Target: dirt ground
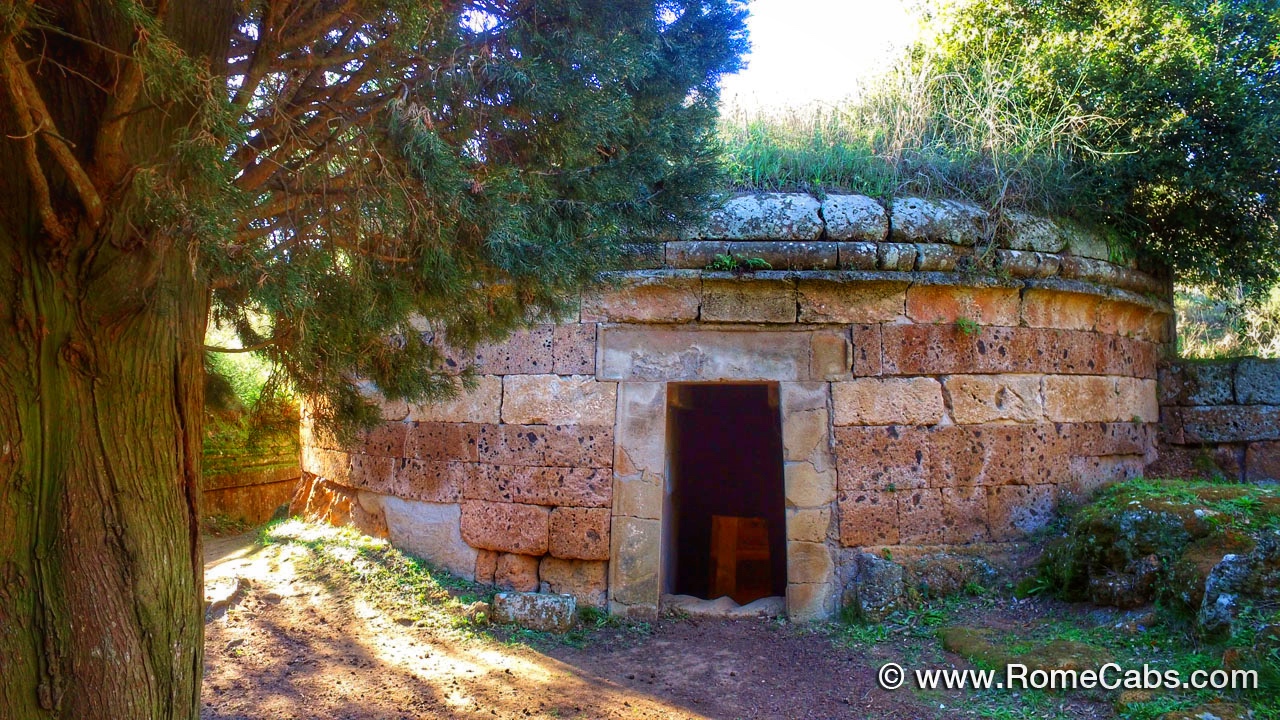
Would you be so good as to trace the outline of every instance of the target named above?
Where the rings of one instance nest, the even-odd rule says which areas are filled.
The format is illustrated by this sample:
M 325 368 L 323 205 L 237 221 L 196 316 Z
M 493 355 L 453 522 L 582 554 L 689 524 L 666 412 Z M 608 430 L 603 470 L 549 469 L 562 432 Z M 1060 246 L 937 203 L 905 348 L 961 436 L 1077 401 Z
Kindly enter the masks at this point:
M 207 622 L 203 717 L 212 720 L 284 718 L 539 718 L 806 718 L 932 718 L 993 716 L 960 692 L 885 691 L 878 687 L 875 672 L 889 659 L 911 666 L 945 667 L 966 666 L 929 637 L 904 633 L 902 639 L 866 644 L 841 642 L 830 627 L 795 626 L 776 620 L 721 620 L 669 618 L 644 626 L 608 627 L 588 633 L 575 645 L 545 638 L 530 645 L 525 638 L 463 627 L 442 627 L 391 616 L 341 584 L 316 582 L 299 574 L 292 548 L 274 545 L 263 548 L 241 538 L 209 540 L 206 547 L 208 588 L 240 586 L 230 610 Z M 1049 717 L 1110 717 L 1109 706 L 1085 702 L 1058 706 Z M 1008 624 L 1020 622 L 1015 611 L 995 620 Z

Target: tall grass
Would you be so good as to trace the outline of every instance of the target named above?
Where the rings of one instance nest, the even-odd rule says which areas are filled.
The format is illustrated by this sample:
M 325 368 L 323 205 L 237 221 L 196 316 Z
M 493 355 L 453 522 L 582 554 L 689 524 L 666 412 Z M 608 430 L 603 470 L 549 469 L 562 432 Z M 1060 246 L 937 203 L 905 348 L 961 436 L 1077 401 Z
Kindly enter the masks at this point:
M 1175 306 L 1178 318 L 1178 350 L 1181 357 L 1206 359 L 1251 356 L 1280 359 L 1280 286 L 1273 288 L 1264 300 L 1248 299 L 1242 296 L 1226 299 L 1213 297 L 1199 288 L 1179 286 L 1175 294 Z
M 1077 106 L 1050 98 L 1030 98 L 1016 89 L 1021 68 L 1016 57 L 994 57 L 982 65 L 962 72 L 945 72 L 926 49 L 917 48 L 914 57 L 905 58 L 886 74 L 872 80 L 859 95 L 831 105 L 772 110 L 725 107 L 719 128 L 725 147 L 724 162 L 736 188 L 751 190 L 851 191 L 886 199 L 906 195 L 940 196 L 969 199 L 993 210 L 1028 209 L 1060 213 L 1072 205 L 1079 156 L 1093 152 L 1089 139 L 1107 131 L 1109 120 L 1082 112 Z

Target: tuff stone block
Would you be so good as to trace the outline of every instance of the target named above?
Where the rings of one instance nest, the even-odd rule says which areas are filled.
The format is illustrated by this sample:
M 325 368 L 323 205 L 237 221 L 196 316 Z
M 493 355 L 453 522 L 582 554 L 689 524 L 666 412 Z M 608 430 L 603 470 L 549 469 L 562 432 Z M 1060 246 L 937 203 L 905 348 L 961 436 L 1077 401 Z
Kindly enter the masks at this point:
M 1181 408 L 1181 424 L 1183 441 L 1187 444 L 1203 444 L 1226 442 L 1249 442 L 1267 440 L 1280 440 L 1280 407 L 1263 405 L 1243 405 L 1237 406 Z
M 1049 375 L 1044 378 L 1044 397 L 1046 418 L 1055 422 L 1104 422 L 1120 420 L 1117 403 L 1120 399 L 1120 390 L 1115 377 L 1082 375 L 1077 376 Z
M 1003 541 L 1020 539 L 1042 528 L 1051 520 L 1056 503 L 1056 487 L 1052 485 L 1007 485 L 987 488 L 988 500 L 988 523 L 992 541 Z
M 615 476 L 614 490 L 615 502 L 613 508 L 615 516 L 625 516 L 646 519 L 659 519 L 661 516 L 663 500 L 662 476 L 646 472 L 642 472 L 624 476 Z
M 363 432 L 357 442 L 357 446 L 363 454 L 385 457 L 403 457 L 405 453 L 405 441 L 409 425 L 404 422 L 385 422 L 370 430 Z
M 600 425 L 487 425 L 477 426 L 476 439 L 478 460 L 484 463 L 501 465 L 606 468 L 611 466 L 613 451 L 613 431 L 611 427 Z
M 880 281 L 846 282 L 817 279 L 801 279 L 798 284 L 799 318 L 800 323 L 848 323 L 865 324 L 891 322 L 903 316 L 905 309 L 905 299 L 908 283 L 904 281 Z
M 468 579 L 475 578 L 477 555 L 474 544 L 466 541 L 459 527 L 466 522 L 459 520 L 464 511 L 456 504 L 441 504 L 406 500 L 392 496 L 382 497 L 382 504 L 391 541 L 393 545 Z
M 887 242 L 878 244 L 877 251 L 877 264 L 880 269 L 888 271 L 895 271 L 910 272 L 916 268 L 918 253 L 918 245 L 911 243 L 896 243 Z
M 985 541 L 989 535 L 987 524 L 987 493 L 985 487 L 975 486 L 967 487 L 952 487 L 940 489 L 943 517 L 943 543 L 962 544 Z
M 701 320 L 711 322 L 793 323 L 796 319 L 796 289 L 794 281 L 789 279 L 756 279 L 753 275 L 744 278 L 722 279 L 704 278 Z
M 616 402 L 616 384 L 607 382 L 599 382 L 591 376 L 513 375 L 503 377 L 502 421 L 509 424 L 578 425 L 613 425 Z
M 422 460 L 445 461 L 474 462 L 478 460 L 478 440 L 482 426 L 474 423 L 458 423 L 420 422 L 407 424 L 403 451 L 395 456 Z
M 853 357 L 852 348 L 847 337 L 842 334 L 818 332 L 812 336 L 811 350 L 810 377 L 820 380 L 840 380 L 849 378 L 853 365 Z
M 1044 278 L 1056 276 L 1060 269 L 1060 260 L 1058 256 L 1039 252 L 1012 250 L 998 250 L 995 255 L 994 267 L 1015 278 Z
M 905 544 L 937 544 L 945 541 L 947 537 L 947 529 L 944 522 L 943 501 L 941 490 L 924 488 L 901 491 L 898 498 L 899 542 Z
M 925 487 L 929 480 L 929 454 L 932 450 L 929 433 L 922 428 L 889 426 L 885 427 L 838 427 L 834 429 L 838 490 L 883 490 Z
M 852 359 L 852 375 L 859 377 L 869 377 L 882 375 L 882 326 L 878 324 L 862 324 L 852 326 L 851 331 Z
M 461 536 L 472 548 L 536 556 L 547 553 L 549 545 L 549 509 L 530 505 L 468 500 L 461 503 Z
M 1008 231 L 1002 242 L 1005 246 L 1016 251 L 1033 251 L 1041 253 L 1057 253 L 1063 250 L 1066 244 L 1066 238 L 1062 230 L 1053 220 L 1018 211 L 1008 211 L 1003 214 L 1008 227 Z
M 490 465 L 481 464 L 468 476 L 462 497 L 493 502 L 511 502 L 551 506 L 590 507 L 609 507 L 612 499 L 612 473 L 606 469 L 574 467 L 537 467 Z
M 837 240 L 854 240 L 878 242 L 885 239 L 889 230 L 889 216 L 883 206 L 872 198 L 859 195 L 828 195 L 821 205 L 822 216 L 825 221 L 828 237 Z
M 772 240 L 811 240 L 819 238 L 824 226 L 819 215 L 820 203 L 810 195 L 797 193 L 755 193 L 741 195 L 728 200 L 723 206 L 712 210 L 704 226 L 682 230 L 682 239 Z
M 1183 406 L 1229 405 L 1235 403 L 1235 378 L 1237 371 L 1237 361 L 1213 361 L 1209 362 L 1183 362 L 1169 368 L 1164 377 L 1166 384 L 1165 393 L 1169 395 L 1167 403 Z
M 838 247 L 836 242 L 804 241 L 748 241 L 730 243 L 730 252 L 734 255 L 747 258 L 758 258 L 768 263 L 772 270 L 835 270 L 838 265 Z
M 665 256 L 665 262 L 670 268 L 691 269 L 703 269 L 715 262 L 718 256 L 731 255 L 730 242 L 725 240 L 691 240 L 689 241 L 673 241 L 666 243 Z
M 856 547 L 894 545 L 899 542 L 898 514 L 898 493 L 873 490 L 846 490 L 839 493 L 839 542 L 846 547 Z
M 914 377 L 910 378 L 860 378 L 847 382 L 833 383 L 832 389 L 836 426 L 859 425 L 933 425 L 941 420 L 944 410 L 940 383 L 932 378 Z
M 1266 405 L 1280 405 L 1280 360 L 1244 359 L 1238 364 L 1236 376 L 1236 398 L 1239 403 L 1245 405 L 1261 404 Z
M 542 558 L 539 569 L 540 591 L 573 596 L 580 604 L 600 608 L 607 604 L 608 573 L 608 562 L 569 560 L 549 556 Z
M 1251 443 L 1246 447 L 1245 462 L 1245 476 L 1248 482 L 1275 482 L 1280 481 L 1280 442 L 1269 441 Z
M 916 261 L 915 270 L 922 272 L 954 272 L 964 263 L 971 263 L 973 258 L 972 248 L 964 248 L 952 245 L 932 243 L 921 243 L 916 245 Z
M 651 607 L 656 611 L 660 597 L 660 582 L 659 569 L 661 521 L 626 517 L 615 517 L 611 535 L 611 561 L 609 565 L 611 602 L 629 606 Z
M 823 543 L 815 543 L 792 541 L 787 543 L 787 574 L 789 583 L 823 583 L 831 581 L 834 572 L 834 564 L 828 547 Z
M 550 554 L 558 558 L 582 560 L 609 560 L 609 533 L 611 514 L 610 508 L 586 508 L 558 507 L 552 510 L 550 518 Z
M 691 322 L 697 319 L 702 298 L 700 277 L 696 275 L 677 275 L 670 273 L 653 273 L 642 275 L 630 275 L 618 280 L 616 286 L 585 296 L 582 303 L 581 318 L 584 323 L 609 322 L 633 322 L 637 323 L 660 322 Z
M 1019 325 L 1020 293 L 1019 288 L 999 287 L 977 288 L 969 287 L 937 285 L 915 285 L 908 289 L 906 296 L 906 314 L 913 321 L 919 323 L 955 323 L 961 319 L 969 320 L 980 326 L 1015 326 Z
M 976 205 L 953 200 L 927 200 L 920 198 L 907 197 L 895 199 L 892 208 L 890 224 L 890 239 L 903 242 L 937 241 L 960 245 L 973 245 L 980 238 L 985 236 L 984 227 L 986 220 L 986 213 Z
M 953 421 L 960 424 L 977 424 L 1004 421 L 1023 423 L 1034 423 L 1044 420 L 1044 405 L 1041 392 L 1042 376 L 1036 375 L 955 375 L 946 377 L 943 382 Z
M 461 497 L 461 491 L 475 466 L 467 463 L 416 460 L 403 458 L 394 460 L 393 470 L 388 482 L 383 485 L 368 484 L 364 489 L 409 499 L 441 503 L 457 502 Z
M 475 567 L 475 582 L 488 585 L 494 584 L 499 553 L 488 550 L 481 550 L 477 552 Z
M 538 576 L 539 562 L 538 558 L 527 555 L 503 553 L 498 556 L 495 571 L 494 581 L 497 588 L 518 592 L 533 592 L 537 590 L 539 583 Z
M 596 325 L 591 323 L 574 323 L 565 325 L 556 326 L 553 331 L 552 344 L 552 373 L 559 375 L 590 375 L 595 372 L 596 350 Z
M 832 511 L 830 507 L 819 508 L 786 508 L 787 540 L 818 543 L 825 542 L 831 532 Z
M 785 414 L 782 430 L 784 451 L 784 459 L 788 461 L 808 461 L 815 462 L 820 470 L 826 470 L 825 452 L 830 436 L 830 421 L 828 411 L 824 408 L 819 410 L 792 411 Z
M 479 371 L 487 375 L 535 374 L 552 372 L 553 362 L 553 328 L 548 325 L 542 325 L 537 327 L 513 332 L 503 341 L 479 346 L 470 361 Z
M 786 599 L 787 615 L 794 622 L 806 622 L 828 618 L 834 613 L 835 599 L 835 585 L 831 583 L 794 583 L 788 585 Z
M 597 377 L 601 380 L 639 381 L 754 380 L 803 381 L 809 379 L 809 349 L 811 334 L 807 332 L 769 331 L 646 329 L 620 326 L 601 328 L 602 364 Z
M 1101 299 L 1092 295 L 1051 290 L 1031 288 L 1024 290 L 1022 298 L 1022 323 L 1029 327 L 1080 330 L 1092 330 L 1096 327 L 1098 310 Z
M 877 243 L 873 242 L 837 242 L 838 265 L 841 270 L 875 270 L 878 262 L 877 253 Z
M 618 476 L 630 476 L 645 472 L 658 476 L 665 474 L 666 460 L 665 440 L 667 409 L 667 383 L 644 383 L 628 382 L 619 384 L 618 395 L 616 437 L 613 466 Z
M 408 420 L 419 422 L 444 422 L 473 423 L 498 422 L 502 397 L 502 378 L 492 375 L 483 375 L 478 378 L 476 387 L 472 389 L 461 389 L 456 397 L 451 400 L 410 407 L 408 414 Z
M 834 468 L 820 472 L 810 462 L 787 462 L 784 467 L 785 496 L 788 507 L 816 507 L 828 505 L 836 498 L 836 472 Z

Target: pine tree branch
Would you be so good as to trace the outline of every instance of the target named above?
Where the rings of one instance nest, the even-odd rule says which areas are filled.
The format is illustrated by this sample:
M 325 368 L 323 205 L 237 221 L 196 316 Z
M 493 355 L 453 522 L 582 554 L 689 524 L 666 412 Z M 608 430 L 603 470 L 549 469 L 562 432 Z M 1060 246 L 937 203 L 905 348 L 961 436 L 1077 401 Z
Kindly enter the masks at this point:
M 10 96 L 25 132 L 41 137 L 78 194 L 90 225 L 95 228 L 102 222 L 103 204 L 96 187 L 73 152 L 69 143 L 59 132 L 37 88 L 11 39 L 0 48 L 0 64 L 6 77 Z M 36 158 L 37 169 L 47 194 L 47 183 Z M 28 152 L 34 159 L 34 146 Z
M 99 128 L 94 148 L 93 166 L 98 177 L 104 178 L 112 187 L 127 173 L 128 163 L 123 140 L 127 124 L 132 115 L 131 111 L 142 88 L 144 76 L 140 57 L 145 53 L 148 40 L 147 32 L 142 27 L 135 27 L 133 44 L 129 59 L 124 62 L 103 113 L 103 120 Z M 167 8 L 167 0 L 158 0 L 155 12 L 157 23 L 162 21 Z

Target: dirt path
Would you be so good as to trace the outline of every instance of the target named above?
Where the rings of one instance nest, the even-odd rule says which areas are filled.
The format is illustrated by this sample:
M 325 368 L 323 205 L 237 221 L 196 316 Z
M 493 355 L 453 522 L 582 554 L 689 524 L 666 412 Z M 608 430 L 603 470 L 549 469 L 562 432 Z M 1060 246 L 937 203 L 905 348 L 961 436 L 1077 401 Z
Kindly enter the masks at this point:
M 641 631 L 616 626 L 590 633 L 581 648 L 549 640 L 543 651 L 475 631 L 464 624 L 417 623 L 385 613 L 340 583 L 313 581 L 298 572 L 297 561 L 304 548 L 274 545 L 265 548 L 226 538 L 210 544 L 207 584 L 212 593 L 244 580 L 229 613 L 207 622 L 204 718 L 211 720 L 286 718 L 500 718 L 504 719 L 791 718 L 937 718 L 974 716 L 958 693 L 883 692 L 876 684 L 875 669 L 890 658 L 945 666 L 955 660 L 942 654 L 935 641 L 847 647 L 834 642 L 831 635 L 770 620 L 667 619 Z

